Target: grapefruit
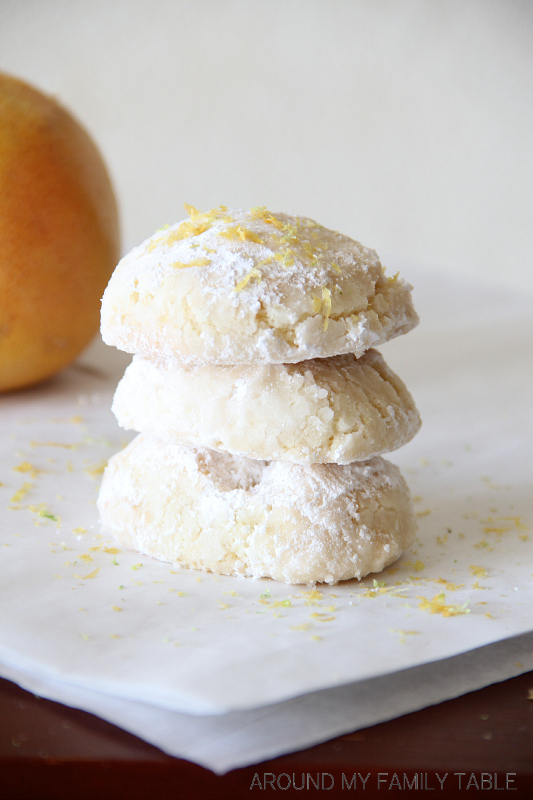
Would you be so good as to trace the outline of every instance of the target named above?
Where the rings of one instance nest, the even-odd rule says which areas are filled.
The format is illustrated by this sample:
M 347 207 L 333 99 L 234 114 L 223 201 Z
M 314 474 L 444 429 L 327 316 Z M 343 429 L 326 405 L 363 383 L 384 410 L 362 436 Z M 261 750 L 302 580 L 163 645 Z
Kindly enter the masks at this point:
M 120 255 L 118 211 L 112 185 L 100 153 L 86 131 L 58 102 L 18 79 L 0 73 L 0 391 L 17 389 L 40 381 L 58 371 L 74 359 L 95 335 L 99 326 L 100 299 Z

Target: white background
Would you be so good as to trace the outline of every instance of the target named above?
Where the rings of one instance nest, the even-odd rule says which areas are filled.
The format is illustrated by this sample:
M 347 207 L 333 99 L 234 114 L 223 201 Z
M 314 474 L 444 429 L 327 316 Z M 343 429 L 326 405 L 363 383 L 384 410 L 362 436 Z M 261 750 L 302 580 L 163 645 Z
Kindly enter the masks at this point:
M 162 225 L 182 218 L 184 201 L 203 209 L 222 203 L 238 207 L 259 205 L 309 216 L 355 237 L 381 254 L 406 263 L 419 263 L 429 271 L 463 274 L 498 285 L 532 286 L 531 195 L 532 3 L 519 0 L 217 0 L 4 0 L 0 4 L 0 69 L 19 76 L 56 95 L 84 123 L 99 144 L 112 174 L 121 207 L 124 252 Z

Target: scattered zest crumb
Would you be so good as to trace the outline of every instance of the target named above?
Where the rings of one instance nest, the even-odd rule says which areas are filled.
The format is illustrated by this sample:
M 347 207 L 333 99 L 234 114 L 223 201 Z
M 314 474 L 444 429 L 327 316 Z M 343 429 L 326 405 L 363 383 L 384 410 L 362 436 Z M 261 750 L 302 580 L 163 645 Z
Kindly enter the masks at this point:
M 453 616 L 470 613 L 470 609 L 467 608 L 468 602 L 461 606 L 445 604 L 445 593 L 440 593 L 430 600 L 422 596 L 417 596 L 417 599 L 423 601 L 419 605 L 420 609 L 428 611 L 431 614 L 440 614 L 444 617 L 448 617 Z
M 487 572 L 486 568 L 480 566 L 474 565 L 470 565 L 469 568 L 471 572 L 471 575 L 479 577 L 487 577 Z
M 98 566 L 94 571 L 85 576 L 77 575 L 79 574 L 74 574 L 73 577 L 76 578 L 83 580 L 95 578 L 98 573 L 100 568 Z

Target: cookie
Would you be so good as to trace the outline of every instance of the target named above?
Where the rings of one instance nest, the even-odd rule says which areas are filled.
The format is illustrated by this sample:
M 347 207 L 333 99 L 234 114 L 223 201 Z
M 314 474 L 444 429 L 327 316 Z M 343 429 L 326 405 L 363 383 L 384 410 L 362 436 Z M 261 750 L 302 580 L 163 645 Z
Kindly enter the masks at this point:
M 286 460 L 302 464 L 327 463 L 348 464 L 398 449 L 415 435 L 421 424 L 413 399 L 402 382 L 388 367 L 379 352 L 370 349 L 358 360 L 351 354 L 287 365 L 260 365 L 186 367 L 173 361 L 157 362 L 136 356 L 119 384 L 114 398 L 113 410 L 122 428 L 149 433 L 174 444 L 189 444 L 253 458 Z
M 287 583 L 335 583 L 379 571 L 396 560 L 415 538 L 416 523 L 407 487 L 397 467 L 379 457 L 360 464 L 303 466 L 281 461 L 264 462 L 198 448 L 168 444 L 143 433 L 111 459 L 103 477 L 98 506 L 104 527 L 120 544 L 165 561 L 219 574 L 272 578 Z
M 419 322 L 411 300 L 410 286 L 396 276 L 387 278 L 376 253 L 344 235 L 326 228 L 309 219 L 257 208 L 248 211 L 232 210 L 222 206 L 204 214 L 190 208 L 190 219 L 159 231 L 119 262 L 102 300 L 101 329 L 105 343 L 153 359 L 174 359 L 185 365 L 219 365 L 291 363 L 349 353 L 360 356 L 369 348 L 409 331 Z

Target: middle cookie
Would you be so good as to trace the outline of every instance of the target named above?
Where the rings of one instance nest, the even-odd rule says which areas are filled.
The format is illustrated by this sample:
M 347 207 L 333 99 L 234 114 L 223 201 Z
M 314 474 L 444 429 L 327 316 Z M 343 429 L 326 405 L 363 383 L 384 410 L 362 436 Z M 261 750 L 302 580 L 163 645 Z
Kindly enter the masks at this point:
M 326 463 L 349 464 L 397 449 L 412 439 L 422 425 L 413 399 L 403 383 L 388 367 L 379 352 L 371 349 L 358 359 L 351 354 L 290 364 L 186 367 L 174 361 L 155 362 L 136 355 L 116 390 L 112 410 L 123 428 L 151 434 L 171 443 L 195 445 L 256 459 L 283 460 L 301 464 Z

